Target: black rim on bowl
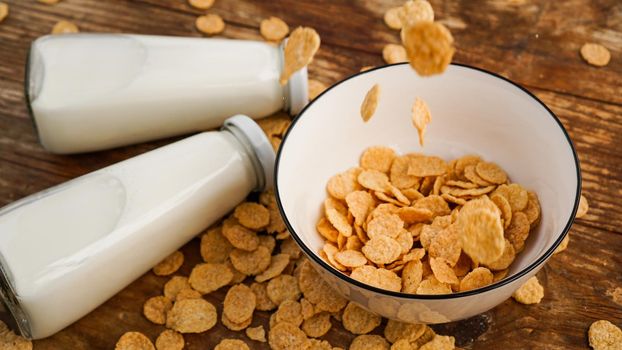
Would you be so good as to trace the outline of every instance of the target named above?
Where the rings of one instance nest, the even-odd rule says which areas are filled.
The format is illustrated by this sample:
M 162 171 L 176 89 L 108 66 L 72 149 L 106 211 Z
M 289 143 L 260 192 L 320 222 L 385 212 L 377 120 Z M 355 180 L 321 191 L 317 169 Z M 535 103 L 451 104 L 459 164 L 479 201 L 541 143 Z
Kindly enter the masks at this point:
M 344 281 L 366 290 L 394 297 L 417 300 L 439 300 L 461 298 L 487 292 L 516 281 L 541 265 L 550 257 L 565 237 L 573 224 L 580 198 L 582 180 L 578 157 L 573 143 L 558 117 L 539 99 L 524 87 L 498 74 L 480 68 L 458 63 L 452 63 L 452 65 L 481 72 L 502 80 L 521 90 L 541 105 L 547 111 L 549 116 L 555 121 L 564 135 L 572 152 L 576 167 L 577 185 L 574 207 L 570 217 L 560 235 L 551 247 L 541 256 L 522 270 L 504 279 L 481 288 L 467 291 L 440 295 L 420 295 L 395 292 L 371 286 L 356 280 L 336 270 L 321 258 L 304 243 L 289 221 L 282 204 L 278 183 L 278 177 L 282 150 L 287 143 L 288 138 L 295 125 L 304 115 L 307 109 L 311 106 L 323 95 L 327 93 L 335 87 L 355 77 L 392 66 L 405 65 L 409 63 L 397 63 L 378 67 L 365 71 L 357 73 L 329 87 L 306 106 L 293 120 L 288 130 L 283 137 L 281 145 L 276 156 L 274 185 L 276 200 L 282 217 L 293 238 L 309 258 L 313 260 L 333 275 Z

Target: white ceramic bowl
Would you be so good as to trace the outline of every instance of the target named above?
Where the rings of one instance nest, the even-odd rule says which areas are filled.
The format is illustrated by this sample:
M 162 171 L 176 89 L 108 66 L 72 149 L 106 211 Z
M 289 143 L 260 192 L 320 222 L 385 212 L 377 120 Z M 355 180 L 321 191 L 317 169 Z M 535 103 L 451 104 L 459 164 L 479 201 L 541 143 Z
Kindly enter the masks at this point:
M 454 64 L 442 75 L 422 79 L 406 64 L 395 64 L 357 74 L 331 87 L 307 106 L 294 121 L 284 138 L 277 156 L 275 187 L 281 212 L 292 235 L 326 281 L 347 298 L 382 316 L 406 322 L 437 323 L 459 320 L 487 311 L 509 298 L 514 291 L 541 269 L 567 233 L 573 221 L 580 195 L 581 181 L 578 159 L 570 139 L 559 120 L 543 103 L 525 89 L 500 76 L 475 68 Z M 373 144 L 391 146 L 400 153 L 420 152 L 452 159 L 467 154 L 477 154 L 502 166 L 508 173 L 512 180 L 537 193 L 542 207 L 541 223 L 528 239 L 525 250 L 517 257 L 505 279 L 480 289 L 446 295 L 414 295 L 387 291 L 363 284 L 344 275 L 327 264 L 318 254 L 324 242 L 315 229 L 326 194 L 325 187 L 330 177 L 357 164 L 362 151 Z M 425 148 L 419 147 L 417 133 L 411 123 L 411 108 L 416 96 L 427 102 L 432 114 L 432 121 L 427 130 Z M 377 82 L 382 87 L 377 112 L 367 124 L 360 119 L 359 108 L 366 93 Z

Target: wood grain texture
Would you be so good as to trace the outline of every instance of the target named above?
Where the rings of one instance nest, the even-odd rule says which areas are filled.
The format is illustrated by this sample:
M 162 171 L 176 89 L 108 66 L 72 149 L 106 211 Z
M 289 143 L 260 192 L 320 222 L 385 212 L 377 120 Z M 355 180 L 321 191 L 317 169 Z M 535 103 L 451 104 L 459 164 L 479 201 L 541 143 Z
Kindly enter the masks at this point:
M 569 249 L 551 259 L 538 276 L 545 287 L 545 298 L 539 305 L 525 306 L 510 300 L 482 315 L 457 323 L 435 326 L 438 332 L 456 336 L 459 344 L 466 349 L 583 349 L 587 348 L 586 331 L 592 321 L 603 318 L 622 325 L 622 206 L 619 199 L 622 195 L 622 5 L 619 0 L 513 0 L 431 0 L 438 19 L 450 27 L 458 43 L 455 61 L 481 67 L 501 74 L 528 87 L 559 116 L 574 142 L 581 160 L 584 192 L 590 201 L 590 213 L 572 227 Z M 11 14 L 0 26 L 0 205 L 170 142 L 166 140 L 85 155 L 55 156 L 42 150 L 27 114 L 23 93 L 24 65 L 30 41 L 49 32 L 56 21 L 63 19 L 75 22 L 82 31 L 201 36 L 194 28 L 194 17 L 204 12 L 191 8 L 184 0 L 64 0 L 52 7 L 32 0 L 5 0 L 11 7 Z M 251 0 L 218 0 L 210 12 L 220 14 L 228 24 L 222 37 L 260 40 L 258 29 L 260 19 L 273 15 L 281 17 L 292 27 L 303 25 L 315 27 L 322 37 L 322 46 L 310 68 L 312 78 L 331 84 L 357 72 L 361 66 L 382 64 L 381 49 L 387 43 L 399 42 L 397 33 L 385 27 L 381 19 L 383 12 L 402 1 L 294 0 L 255 1 Z M 35 342 L 35 349 L 112 349 L 120 334 L 132 330 L 144 332 L 153 340 L 164 328 L 150 323 L 141 314 L 143 300 L 160 293 L 166 278 L 147 273 L 96 310 L 53 337 Z M 598 41 L 611 49 L 612 61 L 606 68 L 590 67 L 581 60 L 578 50 L 585 41 Z M 220 325 L 205 334 L 185 336 L 188 349 L 209 349 L 226 337 L 246 339 L 242 333 L 229 332 Z M 198 241 L 194 240 L 182 248 L 187 259 L 179 273 L 187 275 L 199 260 Z M 347 347 L 353 337 L 336 322 L 326 338 L 335 346 Z M 206 297 L 220 309 L 224 294 L 222 290 Z M 268 324 L 268 314 L 257 311 L 252 325 Z M 253 349 L 267 349 L 267 345 L 252 342 Z

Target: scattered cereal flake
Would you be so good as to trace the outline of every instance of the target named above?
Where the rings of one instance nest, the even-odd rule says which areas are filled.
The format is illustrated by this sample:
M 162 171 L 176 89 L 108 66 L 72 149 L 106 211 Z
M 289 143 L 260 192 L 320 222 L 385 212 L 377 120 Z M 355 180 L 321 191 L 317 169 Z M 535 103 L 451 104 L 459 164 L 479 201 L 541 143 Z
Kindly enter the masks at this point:
M 507 175 L 505 171 L 500 167 L 496 164 L 491 162 L 479 162 L 475 168 L 477 175 L 481 177 L 484 180 L 490 182 L 494 184 L 502 184 L 506 183 L 507 179 Z
M 447 263 L 444 259 L 440 258 L 429 258 L 430 267 L 431 267 L 434 275 L 439 282 L 450 284 L 455 284 L 460 283 L 454 271 Z
M 16 334 L 11 330 L 8 327 L 4 322 L 0 321 L 0 349 L 7 350 L 32 350 L 33 348 L 32 342 Z
M 360 307 L 353 302 L 349 302 L 345 308 L 342 315 L 342 321 L 344 328 L 354 334 L 360 335 L 369 333 L 379 326 L 382 320 L 381 317 L 366 310 Z
M 501 212 L 501 216 L 503 220 L 504 229 L 507 229 L 511 222 L 512 218 L 512 210 L 510 205 L 506 198 L 502 195 L 494 194 L 490 198 L 494 204 L 498 207 Z
M 335 254 L 335 260 L 344 266 L 350 268 L 354 268 L 362 266 L 367 263 L 367 259 L 360 251 L 352 250 L 345 250 Z
M 505 236 L 511 243 L 513 245 L 516 252 L 520 252 L 523 250 L 525 242 L 529 235 L 530 225 L 526 215 L 522 212 L 518 212 L 513 214 L 512 220 L 505 232 Z
M 316 314 L 313 304 L 308 301 L 307 299 L 303 298 L 300 301 L 303 318 L 305 320 L 309 319 L 311 317 Z
M 326 312 L 320 312 L 304 320 L 301 327 L 307 336 L 311 337 L 316 338 L 320 337 L 324 335 L 329 331 L 332 326 L 330 319 L 330 313 Z
M 191 288 L 187 277 L 181 276 L 173 276 L 164 286 L 163 294 L 172 301 L 175 301 L 178 294 L 182 289 Z
M 499 186 L 492 194 L 499 194 L 505 197 L 508 201 L 511 207 L 513 212 L 520 211 L 526 208 L 529 199 L 527 191 L 517 184 L 504 185 Z
M 366 169 L 377 170 L 381 172 L 388 173 L 394 160 L 396 156 L 395 151 L 391 148 L 383 146 L 373 146 L 366 149 L 363 153 L 360 159 L 360 164 L 362 168 Z
M 202 10 L 206 10 L 213 6 L 215 0 L 188 0 L 189 4 L 193 7 Z
M 215 346 L 214 350 L 250 350 L 250 349 L 247 344 L 243 341 L 238 339 L 224 339 L 220 341 L 220 343 Z
M 382 54 L 384 60 L 387 64 L 391 64 L 403 62 L 407 62 L 407 55 L 406 50 L 403 45 L 395 44 L 388 44 L 383 47 Z
M 380 87 L 378 84 L 374 84 L 370 90 L 366 94 L 360 108 L 360 115 L 364 122 L 369 121 L 374 114 L 377 108 L 380 94 Z
M 230 320 L 235 323 L 241 323 L 249 319 L 252 315 L 256 305 L 256 296 L 249 287 L 243 284 L 238 284 L 231 287 L 226 294 L 223 304 L 223 312 L 227 317 Z
M 248 338 L 255 341 L 263 342 L 267 342 L 265 330 L 263 326 L 261 325 L 260 325 L 256 327 L 250 327 L 246 328 L 245 332 Z
M 167 276 L 172 274 L 176 272 L 182 265 L 184 261 L 184 257 L 183 253 L 179 251 L 176 251 L 167 257 L 162 261 L 152 268 L 155 275 L 162 276 Z
M 568 232 L 560 244 L 556 249 L 554 252 L 554 254 L 556 254 L 560 253 L 565 250 L 566 250 L 569 242 L 570 236 Z
M 600 67 L 606 66 L 609 62 L 611 57 L 610 53 L 608 49 L 602 45 L 595 43 L 586 43 L 581 47 L 580 51 L 581 55 L 585 61 L 591 65 L 595 66 Z
M 297 283 L 296 278 L 290 275 L 280 275 L 270 280 L 266 288 L 266 292 L 268 297 L 274 304 L 278 306 L 283 302 L 287 300 L 298 300 L 300 296 L 301 292 Z
M 279 42 L 286 37 L 289 32 L 289 27 L 286 22 L 281 19 L 277 17 L 272 16 L 262 20 L 260 24 L 260 33 L 266 40 L 270 41 Z
M 400 339 L 393 344 L 392 344 L 390 349 L 393 350 L 411 350 L 414 348 L 410 345 L 412 344 L 406 339 Z
M 404 207 L 399 210 L 398 214 L 405 224 L 409 224 L 422 223 L 426 222 L 432 218 L 434 214 L 432 211 L 426 208 Z
M 289 115 L 283 112 L 279 112 L 279 113 L 257 120 L 257 122 L 261 128 L 268 137 L 282 137 L 288 128 L 291 123 L 291 119 Z M 267 205 L 267 204 L 262 202 L 262 204 Z
M 270 189 L 270 191 L 263 192 L 260 196 L 260 203 L 267 207 L 270 212 L 270 224 L 264 229 L 269 233 L 275 233 L 285 231 L 286 227 L 280 214 L 274 193 Z
M 257 203 L 248 202 L 244 202 L 236 207 L 233 215 L 239 222 L 243 226 L 252 230 L 259 230 L 263 228 L 269 224 L 270 217 L 268 209 L 262 205 Z
M 282 350 L 305 349 L 310 346 L 309 341 L 305 333 L 299 328 L 291 323 L 283 322 L 275 325 L 269 332 L 269 344 L 272 350 Z
M 280 248 L 281 253 L 289 255 L 290 259 L 294 260 L 299 258 L 301 255 L 301 251 L 296 242 L 290 237 L 290 238 L 281 241 Z
M 426 103 L 421 98 L 417 97 L 412 107 L 412 122 L 418 132 L 419 142 L 422 147 L 424 146 L 424 137 L 427 126 L 431 121 L 431 114 L 429 109 Z
M 435 335 L 433 339 L 423 345 L 418 349 L 423 350 L 451 350 L 455 349 L 455 339 L 451 336 L 447 336 Z
M 401 253 L 401 246 L 396 240 L 388 236 L 380 235 L 370 239 L 361 250 L 369 260 L 377 264 L 388 264 L 396 260 Z
M 360 335 L 355 338 L 350 345 L 349 350 L 390 350 L 390 344 L 382 336 L 376 335 Z
M 143 309 L 143 314 L 147 319 L 155 324 L 163 325 L 166 321 L 166 315 L 168 311 L 172 308 L 172 304 L 171 300 L 164 296 L 157 296 L 149 298 L 144 304 Z
M 414 157 L 410 157 L 409 160 L 408 174 L 414 176 L 421 177 L 438 176 L 443 174 L 447 172 L 448 167 L 446 162 L 442 159 L 438 157 L 434 156 L 418 156 Z
M 291 34 L 288 39 L 284 49 L 284 65 L 280 79 L 280 84 L 285 85 L 292 74 L 301 69 L 310 63 L 320 46 L 320 38 L 318 34 L 313 28 L 305 27 L 297 27 Z
M 618 350 L 622 349 L 622 330 L 612 323 L 606 320 L 600 320 L 592 323 L 589 328 L 588 332 L 589 344 L 595 350 Z
M 412 25 L 418 22 L 423 21 L 434 21 L 434 13 L 433 9 L 431 5 L 428 1 L 424 0 L 408 0 L 403 6 L 402 12 L 400 12 L 402 25 L 405 26 Z
M 258 282 L 264 282 L 280 275 L 288 265 L 291 257 L 287 254 L 278 254 L 273 256 L 272 256 L 270 265 L 267 269 L 260 274 L 256 276 L 255 280 Z
M 402 287 L 401 291 L 405 293 L 415 294 L 422 280 L 423 276 L 423 266 L 420 260 L 414 260 L 406 263 L 402 271 Z
M 179 333 L 173 330 L 167 329 L 160 333 L 160 335 L 156 338 L 155 347 L 158 350 L 181 350 L 185 347 L 185 342 L 183 336 Z
M 227 316 L 223 313 L 221 317 L 221 321 L 224 326 L 230 330 L 235 331 L 240 331 L 246 329 L 252 322 L 253 318 L 251 317 L 247 320 L 240 323 L 236 323 L 229 320 Z
M 230 242 L 233 247 L 247 251 L 254 251 L 259 246 L 259 238 L 255 232 L 241 225 L 240 224 L 237 218 L 232 216 L 223 221 L 222 232 L 223 236 Z
M 452 289 L 449 285 L 439 281 L 433 276 L 429 276 L 422 281 L 419 285 L 417 289 L 416 294 L 425 294 L 429 295 L 442 294 L 448 294 L 452 293 Z
M 359 71 L 362 72 L 364 72 L 372 69 L 376 67 L 374 66 L 365 66 L 361 67 Z
M 402 322 L 397 321 L 389 319 L 385 327 L 384 331 L 384 335 L 387 340 L 392 343 L 396 343 L 398 340 L 403 339 L 409 342 L 415 341 L 421 337 L 424 333 L 426 329 L 426 326 L 422 324 L 414 324 Z
M 344 350 L 340 348 L 333 348 L 328 341 L 324 340 L 316 339 L 309 339 L 309 348 L 306 350 Z
M 589 204 L 587 199 L 585 196 L 581 195 L 579 204 L 575 218 L 581 218 L 586 215 L 589 209 Z
M 370 239 L 377 238 L 383 236 L 391 237 L 392 238 L 396 238 L 399 234 L 403 228 L 404 224 L 402 220 L 398 215 L 392 214 L 386 214 L 384 215 L 378 215 L 371 219 L 367 225 L 367 234 Z
M 201 333 L 210 329 L 216 324 L 217 318 L 217 312 L 215 307 L 210 303 L 203 299 L 187 299 L 185 300 L 176 301 L 171 309 L 167 314 L 166 327 L 173 329 L 181 333 Z
M 180 290 L 176 296 L 175 300 L 194 299 L 200 298 L 203 296 L 199 292 L 191 288 L 185 288 Z
M 237 270 L 233 265 L 230 259 L 229 258 L 225 261 L 225 265 L 229 268 L 233 275 L 231 282 L 230 281 L 229 285 L 240 283 L 247 277 L 247 275 Z
M 259 238 L 259 246 L 261 246 L 265 247 L 272 253 L 276 246 L 276 241 L 275 237 L 279 238 L 277 237 L 278 233 L 277 236 L 273 236 L 265 235 L 258 236 Z
M 156 350 L 153 344 L 149 338 L 143 334 L 139 332 L 126 332 L 119 338 L 115 346 L 115 350 Z
M 200 253 L 204 261 L 208 263 L 222 263 L 226 261 L 229 254 L 233 249 L 233 247 L 227 239 L 222 234 L 221 226 L 210 229 L 206 233 L 201 236 Z
M 317 311 L 337 312 L 344 308 L 347 302 L 348 301 L 330 287 L 320 276 L 307 259 L 301 265 L 300 275 L 298 277 L 298 283 L 305 298 L 310 302 L 315 305 Z
M 460 282 L 460 291 L 465 291 L 480 288 L 485 286 L 491 284 L 493 280 L 493 276 L 492 272 L 488 269 L 483 267 L 477 267 L 467 274 Z
M 387 190 L 390 186 L 388 177 L 385 173 L 375 170 L 363 170 L 358 176 L 357 180 L 362 186 L 371 190 L 376 191 L 383 192 Z
M 235 268 L 237 270 L 246 275 L 257 275 L 263 272 L 269 267 L 271 260 L 270 252 L 266 247 L 260 246 L 254 251 L 250 252 L 239 249 L 234 249 L 230 255 L 231 262 Z
M 419 21 L 411 25 L 407 25 L 402 29 L 403 37 L 403 41 L 410 64 L 417 72 L 420 76 L 427 76 L 443 73 L 451 61 L 455 50 L 453 43 L 453 37 L 447 28 L 442 23 L 427 21 Z
M 313 100 L 314 99 L 327 89 L 327 86 L 323 83 L 319 81 L 313 79 L 309 79 L 308 84 L 308 90 L 309 100 Z
M 501 221 L 498 211 L 494 212 L 485 208 L 477 208 L 478 200 L 470 200 L 459 213 L 458 222 L 462 230 L 461 236 L 463 249 L 472 259 L 481 263 L 490 263 L 498 259 L 503 254 L 505 243 L 503 227 Z
M 269 297 L 267 291 L 267 283 L 252 283 L 250 287 L 256 297 L 256 309 L 262 311 L 269 311 L 274 310 L 277 306 Z
M 536 276 L 533 276 L 523 285 L 511 295 L 518 302 L 524 304 L 535 304 L 540 302 L 544 296 L 544 289 L 538 280 Z
M 195 266 L 191 272 L 188 281 L 191 287 L 195 290 L 203 294 L 208 294 L 230 283 L 233 277 L 233 274 L 229 268 L 224 264 L 219 264 L 203 263 Z
M 67 21 L 61 20 L 54 25 L 52 30 L 52 34 L 65 34 L 78 33 L 79 31 L 78 27 L 74 23 Z
M 424 326 L 424 331 L 422 335 L 410 344 L 416 349 L 418 349 L 423 345 L 431 341 L 436 335 L 434 331 L 430 327 L 426 326 Z
M 225 28 L 225 24 L 223 20 L 219 15 L 213 14 L 208 14 L 197 17 L 195 24 L 196 28 L 201 32 L 208 35 L 214 35 L 223 32 Z
M 402 6 L 398 6 L 400 7 L 393 7 L 386 11 L 383 17 L 385 24 L 390 28 L 396 30 L 400 30 L 402 27 L 402 20 L 403 14 L 402 16 L 401 12 L 404 11 Z
M 9 8 L 8 4 L 4 3 L 5 2 L 0 2 L 0 22 L 2 22 L 9 14 Z
M 492 262 L 487 264 L 488 268 L 494 271 L 498 271 L 506 269 L 511 265 L 515 258 L 515 251 L 514 247 L 510 241 L 506 239 L 504 251 L 500 258 Z

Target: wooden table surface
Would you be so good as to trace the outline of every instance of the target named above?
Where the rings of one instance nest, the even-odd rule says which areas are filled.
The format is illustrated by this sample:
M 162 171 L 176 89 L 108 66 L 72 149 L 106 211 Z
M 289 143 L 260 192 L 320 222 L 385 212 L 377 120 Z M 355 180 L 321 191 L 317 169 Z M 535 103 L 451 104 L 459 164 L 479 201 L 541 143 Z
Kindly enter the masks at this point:
M 587 349 L 586 330 L 594 320 L 607 319 L 618 325 L 622 324 L 622 137 L 622 3 L 618 0 L 451 0 L 431 0 L 437 17 L 451 29 L 456 40 L 457 50 L 454 60 L 494 71 L 521 84 L 534 93 L 555 112 L 569 132 L 580 155 L 584 192 L 590 203 L 589 215 L 573 224 L 569 249 L 553 257 L 538 275 L 545 288 L 545 297 L 539 305 L 525 306 L 509 300 L 489 312 L 466 321 L 433 327 L 440 333 L 455 335 L 460 346 L 469 349 Z M 32 0 L 4 0 L 10 4 L 10 15 L 0 26 L 0 206 L 22 197 L 170 142 L 166 140 L 108 151 L 76 156 L 58 156 L 47 153 L 39 145 L 27 113 L 23 91 L 24 64 L 30 42 L 49 32 L 56 21 L 65 19 L 76 23 L 83 32 L 114 32 L 190 36 L 201 36 L 194 28 L 194 19 L 203 12 L 191 8 L 184 0 L 64 0 L 52 7 Z M 302 25 L 314 27 L 322 37 L 322 46 L 310 68 L 310 76 L 327 84 L 332 84 L 358 71 L 362 66 L 383 64 L 381 50 L 386 43 L 398 43 L 398 34 L 384 26 L 381 18 L 385 10 L 402 1 L 306 0 L 218 0 L 210 11 L 223 17 L 227 25 L 222 37 L 261 40 L 258 30 L 260 20 L 271 15 L 281 17 L 292 27 Z M 166 278 L 147 273 L 105 304 L 55 336 L 35 342 L 35 349 L 112 349 L 118 337 L 126 331 L 138 330 L 154 339 L 164 328 L 150 323 L 140 314 L 146 297 L 158 295 Z M 612 52 L 612 61 L 606 68 L 595 68 L 583 62 L 578 52 L 582 44 L 589 41 L 600 42 Z M 243 334 L 231 332 L 219 325 L 205 334 L 185 336 L 188 349 L 210 349 L 223 337 L 245 338 Z M 198 243 L 196 239 L 183 248 L 187 259 L 181 271 L 186 275 L 199 260 Z M 334 345 L 346 347 L 353 337 L 336 323 L 326 338 Z M 257 312 L 254 324 L 267 323 L 268 314 Z M 206 298 L 218 305 L 223 296 L 222 291 Z M 264 345 L 253 342 L 253 348 L 268 348 Z

